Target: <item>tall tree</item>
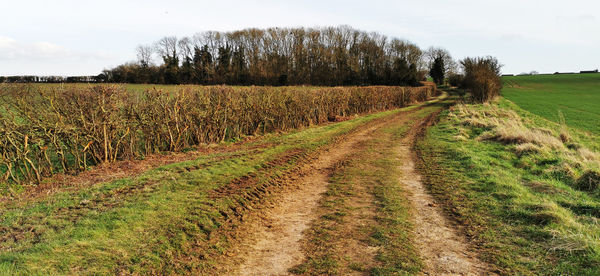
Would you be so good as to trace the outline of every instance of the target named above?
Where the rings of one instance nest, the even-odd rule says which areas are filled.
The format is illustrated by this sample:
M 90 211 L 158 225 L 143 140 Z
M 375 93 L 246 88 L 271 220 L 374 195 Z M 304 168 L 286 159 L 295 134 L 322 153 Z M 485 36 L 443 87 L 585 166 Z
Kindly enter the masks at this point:
M 231 65 L 232 74 L 232 78 L 230 83 L 243 85 L 248 83 L 248 72 L 245 58 L 244 47 L 240 46 L 235 50 L 233 52 Z
M 174 84 L 178 83 L 179 58 L 177 54 L 177 43 L 178 41 L 176 37 L 172 36 L 168 37 L 164 37 L 155 44 L 155 48 L 158 53 L 162 58 L 164 62 L 160 69 L 160 73 L 162 77 L 162 82 L 169 84 Z
M 193 46 L 191 41 L 188 37 L 184 37 L 178 41 L 178 45 L 179 53 L 181 60 L 182 61 L 181 66 L 178 71 L 179 77 L 179 83 L 192 83 L 194 71 L 193 66 L 193 53 L 192 48 Z
M 231 49 L 229 45 L 225 45 L 218 48 L 218 55 L 215 73 L 215 79 L 216 83 L 221 84 L 225 84 L 228 79 L 230 71 L 231 53 Z
M 444 66 L 444 61 L 442 57 L 439 57 L 435 58 L 431 66 L 430 73 L 430 75 L 433 79 L 435 83 L 439 85 L 443 84 L 444 80 L 445 73 Z

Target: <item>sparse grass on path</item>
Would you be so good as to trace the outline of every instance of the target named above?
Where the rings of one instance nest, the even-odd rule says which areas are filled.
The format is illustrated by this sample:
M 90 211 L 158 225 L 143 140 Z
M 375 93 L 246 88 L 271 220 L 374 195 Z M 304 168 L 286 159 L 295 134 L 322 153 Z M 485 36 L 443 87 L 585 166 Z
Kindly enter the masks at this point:
M 546 75 L 525 76 L 503 77 L 504 87 L 502 91 L 502 95 L 524 109 L 555 122 L 561 122 L 559 112 L 563 114 L 565 121 L 567 125 L 594 133 L 600 136 L 600 74 L 595 74 L 580 74 Z
M 561 140 L 561 133 L 565 132 L 565 127 L 528 112 L 503 98 L 498 103 L 479 105 L 461 105 L 441 114 L 439 123 L 428 130 L 426 135 L 417 147 L 422 160 L 420 167 L 430 191 L 452 216 L 463 225 L 466 232 L 477 245 L 472 250 L 480 250 L 483 260 L 495 265 L 501 274 L 550 275 L 600 275 L 600 193 L 598 189 L 586 191 L 578 188 L 577 183 L 586 172 L 598 170 L 599 154 L 593 150 L 598 148 L 598 136 L 581 133 L 574 129 L 567 129 L 568 137 Z

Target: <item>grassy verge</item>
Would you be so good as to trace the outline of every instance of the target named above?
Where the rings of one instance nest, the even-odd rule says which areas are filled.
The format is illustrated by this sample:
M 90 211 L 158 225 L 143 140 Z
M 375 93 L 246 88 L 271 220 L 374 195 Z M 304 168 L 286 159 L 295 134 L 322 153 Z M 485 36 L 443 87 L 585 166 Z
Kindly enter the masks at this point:
M 0 274 L 108 274 L 131 273 L 138 274 L 207 273 L 216 268 L 214 258 L 227 252 L 234 225 L 256 205 L 268 199 L 270 194 L 287 181 L 285 176 L 294 173 L 299 163 L 308 161 L 317 151 L 372 121 L 394 115 L 402 110 L 395 110 L 363 116 L 344 122 L 297 131 L 283 135 L 269 135 L 257 142 L 243 147 L 237 152 L 213 154 L 194 160 L 164 166 L 147 172 L 137 177 L 117 180 L 74 191 L 61 192 L 44 199 L 31 202 L 5 202 L 0 209 Z
M 597 171 L 599 164 L 597 138 L 537 116 L 502 98 L 497 103 L 480 105 L 459 105 L 443 113 L 438 124 L 428 130 L 423 140 L 418 143 L 417 148 L 421 158 L 420 167 L 430 191 L 465 228 L 484 260 L 494 265 L 504 274 L 597 275 L 600 271 L 600 228 L 597 223 L 600 218 L 600 197 L 597 189 L 582 189 L 579 184 L 588 172 Z
M 412 228 L 409 203 L 399 181 L 401 172 L 398 167 L 399 157 L 392 153 L 414 122 L 442 108 L 443 103 L 437 103 L 391 121 L 371 135 L 372 139 L 363 142 L 357 147 L 357 151 L 336 166 L 332 173 L 328 190 L 321 201 L 319 209 L 320 218 L 312 224 L 304 245 L 305 255 L 309 257 L 300 265 L 293 268 L 292 272 L 299 274 L 332 274 L 343 275 L 354 272 L 366 272 L 376 275 L 403 274 L 416 274 L 421 270 L 422 264 L 417 251 L 412 242 Z

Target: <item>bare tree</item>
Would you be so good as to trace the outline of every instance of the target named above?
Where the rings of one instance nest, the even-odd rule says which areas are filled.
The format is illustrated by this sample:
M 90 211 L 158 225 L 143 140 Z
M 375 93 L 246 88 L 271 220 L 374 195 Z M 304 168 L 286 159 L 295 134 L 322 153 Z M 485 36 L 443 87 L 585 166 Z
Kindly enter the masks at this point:
M 155 49 L 156 51 L 161 57 L 166 58 L 176 58 L 177 54 L 177 45 L 178 39 L 174 36 L 167 36 L 169 37 L 164 37 L 155 43 Z
M 430 69 L 436 59 L 442 59 L 444 66 L 444 73 L 446 74 L 455 73 L 458 67 L 457 63 L 454 60 L 450 54 L 449 51 L 443 48 L 433 47 L 429 47 L 424 54 L 426 64 L 427 62 L 427 67 Z
M 183 38 L 179 40 L 177 45 L 178 47 L 179 53 L 181 57 L 181 60 L 185 60 L 190 59 L 193 55 L 193 47 L 192 40 L 188 37 L 183 37 Z
M 460 62 L 465 74 L 463 85 L 471 92 L 473 99 L 477 102 L 485 102 L 493 99 L 499 95 L 502 87 L 501 70 L 502 65 L 499 62 L 495 57 L 488 56 L 486 57 L 465 58 Z
M 141 66 L 145 68 L 151 66 L 152 64 L 152 55 L 154 51 L 154 50 L 151 46 L 145 45 L 139 45 L 136 49 L 137 57 L 138 61 Z

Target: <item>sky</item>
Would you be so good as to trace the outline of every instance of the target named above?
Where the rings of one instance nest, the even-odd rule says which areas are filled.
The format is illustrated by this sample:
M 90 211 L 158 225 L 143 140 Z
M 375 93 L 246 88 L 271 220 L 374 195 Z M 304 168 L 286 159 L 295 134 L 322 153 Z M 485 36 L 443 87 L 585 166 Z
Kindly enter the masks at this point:
M 68 0 L 0 0 L 0 75 L 95 75 L 106 69 L 136 59 L 135 48 L 141 44 L 150 44 L 164 36 L 192 36 L 196 33 L 209 30 L 229 31 L 253 27 L 311 27 L 348 25 L 361 30 L 378 32 L 387 36 L 408 39 L 424 49 L 433 46 L 446 48 L 456 60 L 469 56 L 496 56 L 503 65 L 503 73 L 539 72 L 544 73 L 590 70 L 600 68 L 600 0 L 544 0 L 451 0 L 410 1 L 350 0 L 239 1 L 131 0 L 74 1 Z

